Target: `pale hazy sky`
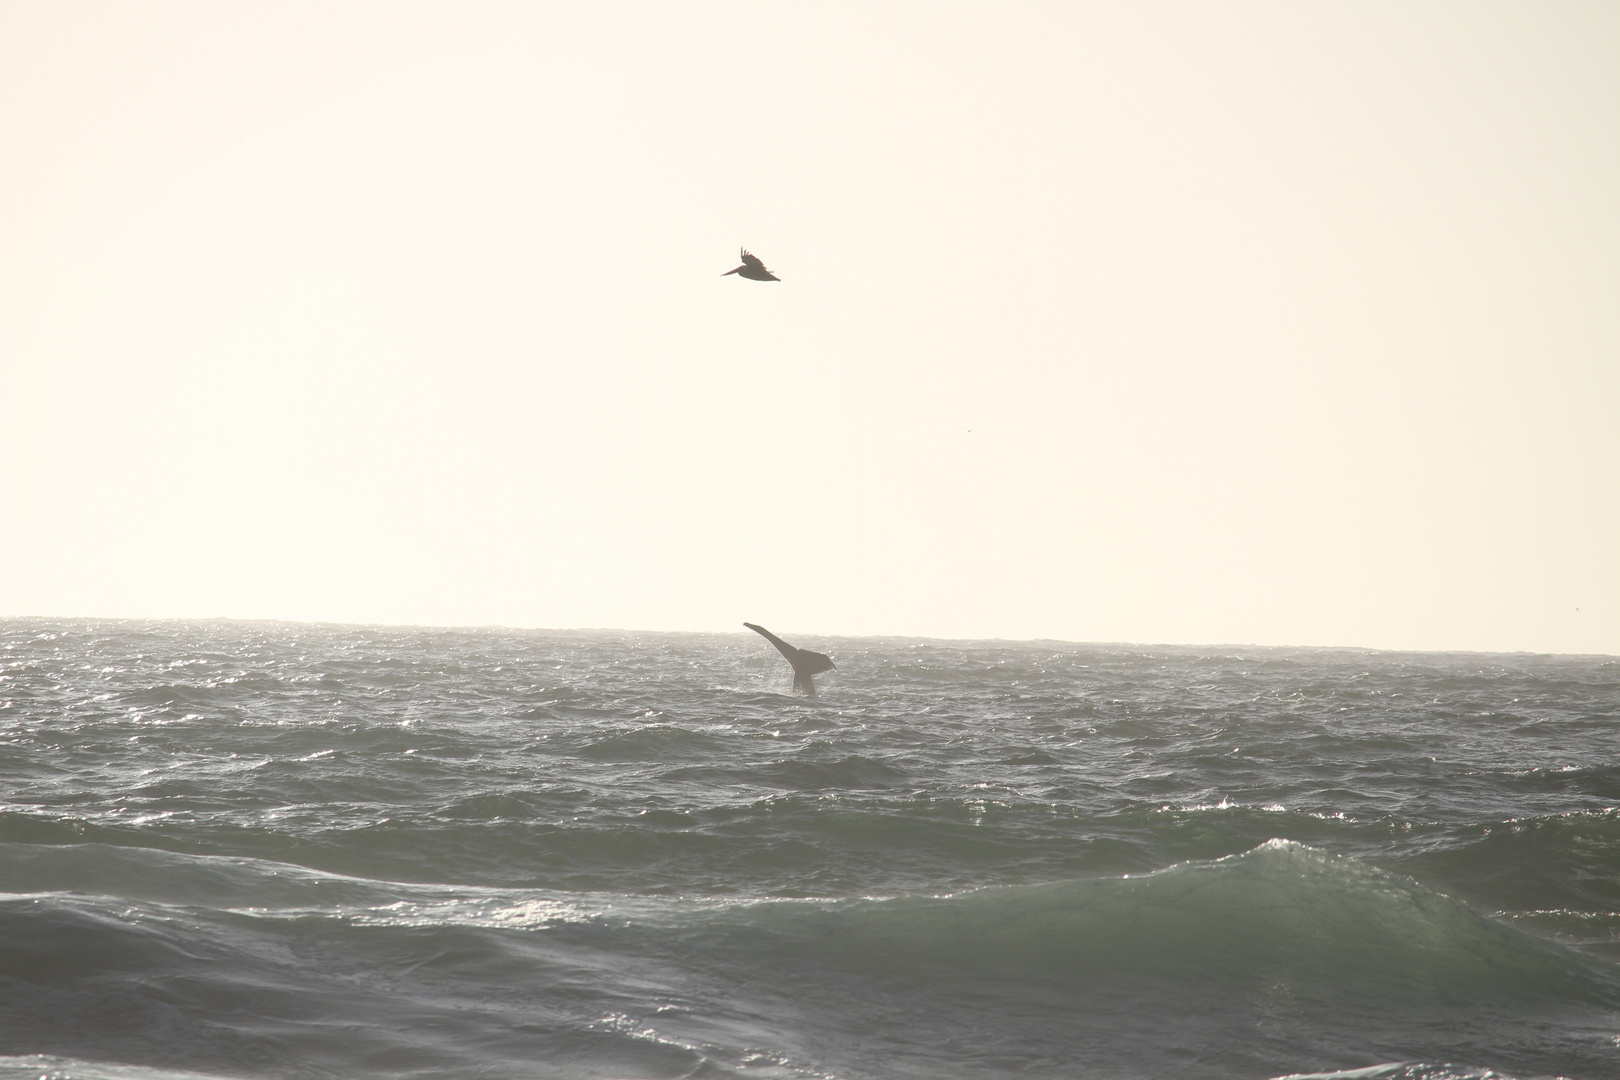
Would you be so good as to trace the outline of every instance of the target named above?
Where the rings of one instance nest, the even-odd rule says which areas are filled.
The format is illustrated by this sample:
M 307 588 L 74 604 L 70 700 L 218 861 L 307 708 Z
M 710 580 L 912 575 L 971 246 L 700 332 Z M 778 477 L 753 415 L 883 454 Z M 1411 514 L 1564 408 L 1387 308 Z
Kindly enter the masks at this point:
M 1620 653 L 1620 2 L 1070 3 L 583 3 L 0 0 L 0 615 L 215 616 L 356 622 L 734 630 L 746 617 L 782 632 Z M 762 256 L 781 284 L 724 277 L 742 245 Z

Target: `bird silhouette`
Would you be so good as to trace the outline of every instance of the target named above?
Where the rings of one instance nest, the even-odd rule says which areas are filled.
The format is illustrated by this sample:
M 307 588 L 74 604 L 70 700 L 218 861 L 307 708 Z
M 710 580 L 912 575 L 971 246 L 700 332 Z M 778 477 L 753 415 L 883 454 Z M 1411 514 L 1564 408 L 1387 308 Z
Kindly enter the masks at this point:
M 744 264 L 722 275 L 737 274 L 742 277 L 759 281 L 776 281 L 780 280 L 766 268 L 760 258 L 743 249 L 740 254 Z

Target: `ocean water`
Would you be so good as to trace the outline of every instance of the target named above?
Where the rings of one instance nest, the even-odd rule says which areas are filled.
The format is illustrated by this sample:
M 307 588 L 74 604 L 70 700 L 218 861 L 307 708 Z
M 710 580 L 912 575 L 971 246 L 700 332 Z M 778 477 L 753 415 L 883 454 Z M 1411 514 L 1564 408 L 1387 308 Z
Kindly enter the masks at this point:
M 815 638 L 771 628 L 838 661 L 816 700 L 791 695 L 788 665 L 757 635 L 360 628 L 282 624 L 0 620 L 0 1079 L 214 1077 L 943 1080 L 1265 1078 L 1307 1073 L 1384 1080 L 1620 1076 L 1620 662 L 1616 658 Z

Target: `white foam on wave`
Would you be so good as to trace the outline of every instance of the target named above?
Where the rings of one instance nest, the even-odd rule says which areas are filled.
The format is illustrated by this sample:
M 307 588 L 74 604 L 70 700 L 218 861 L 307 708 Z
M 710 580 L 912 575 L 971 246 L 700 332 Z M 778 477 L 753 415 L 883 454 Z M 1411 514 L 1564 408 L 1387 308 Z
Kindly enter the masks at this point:
M 233 1080 L 216 1074 L 108 1063 L 83 1061 L 50 1055 L 25 1055 L 21 1056 L 0 1056 L 0 1080 Z

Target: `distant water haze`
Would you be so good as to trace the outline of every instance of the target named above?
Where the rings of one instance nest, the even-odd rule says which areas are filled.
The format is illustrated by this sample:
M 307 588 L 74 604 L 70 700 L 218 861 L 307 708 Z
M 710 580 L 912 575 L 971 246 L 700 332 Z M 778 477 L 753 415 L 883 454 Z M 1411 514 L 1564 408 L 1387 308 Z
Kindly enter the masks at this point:
M 869 634 L 1620 653 L 1620 200 L 1620 7 L 1588 4 L 841 4 L 98 3 L 0 2 L 0 614 L 272 618 L 339 622 L 731 630 L 746 617 L 784 634 Z M 721 278 L 742 248 L 760 254 L 780 284 Z

